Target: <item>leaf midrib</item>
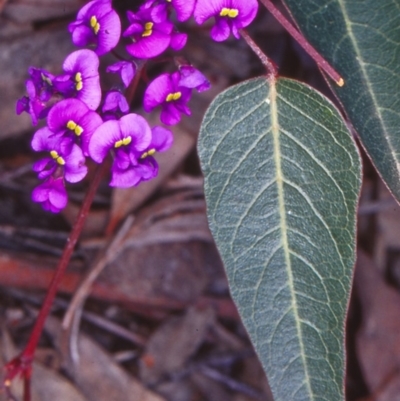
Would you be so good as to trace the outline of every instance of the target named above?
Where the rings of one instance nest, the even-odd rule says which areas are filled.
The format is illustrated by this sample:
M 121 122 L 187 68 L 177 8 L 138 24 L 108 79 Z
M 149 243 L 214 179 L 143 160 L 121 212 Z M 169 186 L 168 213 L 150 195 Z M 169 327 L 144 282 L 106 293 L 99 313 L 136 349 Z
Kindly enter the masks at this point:
M 279 135 L 280 137 L 280 132 L 278 116 L 277 100 L 276 81 L 272 78 L 269 83 L 270 85 L 270 90 L 269 95 L 265 101 L 270 106 L 271 126 L 271 130 L 273 138 L 274 156 L 274 160 L 276 168 L 276 181 L 278 194 L 279 212 L 279 218 L 282 236 L 282 246 L 284 254 L 287 273 L 292 302 L 292 308 L 296 325 L 296 330 L 298 335 L 301 357 L 304 368 L 306 385 L 311 398 L 314 399 L 313 393 L 310 384 L 310 378 L 308 370 L 308 366 L 306 360 L 302 333 L 300 325 L 300 318 L 298 310 L 296 295 L 294 285 L 294 281 L 290 258 L 290 250 L 288 240 L 286 213 L 284 198 L 284 191 L 283 186 L 284 180 L 281 163 L 281 153 Z
M 392 142 L 380 110 L 379 104 L 376 98 L 370 81 L 369 76 L 364 66 L 365 62 L 352 29 L 352 22 L 348 14 L 345 4 L 344 0 L 338 0 L 338 3 L 344 18 L 345 23 L 347 32 L 357 57 L 362 74 L 364 77 L 368 91 L 371 97 L 374 106 L 376 110 L 379 121 L 385 138 L 387 142 L 392 156 L 395 161 L 397 174 L 400 179 L 399 163 L 396 157 L 396 152 L 392 144 Z

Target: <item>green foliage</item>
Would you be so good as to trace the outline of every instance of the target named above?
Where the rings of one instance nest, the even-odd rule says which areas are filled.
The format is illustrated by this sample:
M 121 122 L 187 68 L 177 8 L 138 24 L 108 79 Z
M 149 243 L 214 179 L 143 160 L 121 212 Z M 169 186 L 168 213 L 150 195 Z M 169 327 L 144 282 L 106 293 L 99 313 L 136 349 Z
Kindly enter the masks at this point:
M 199 142 L 199 153 L 204 174 L 209 223 L 226 268 L 233 296 L 266 372 L 276 401 L 344 400 L 344 327 L 355 256 L 355 230 L 356 210 L 361 178 L 360 161 L 351 135 L 339 114 L 329 101 L 307 86 L 285 79 L 269 82 L 263 77 L 236 86 L 224 92 L 211 105 L 203 122 Z M 400 7 L 398 0 L 284 0 L 303 34 L 344 78 L 345 84 L 342 88 L 330 83 L 343 108 L 345 115 L 380 174 L 396 198 L 400 200 Z
M 379 172 L 396 198 L 400 201 L 400 29 L 400 4 L 398 0 L 324 0 L 312 1 L 284 0 L 305 36 L 317 49 L 338 71 L 344 78 L 345 84 L 341 89 L 333 83 L 332 88 L 343 105 L 345 112 L 358 134 L 365 148 Z
M 276 401 L 301 400 L 343 400 L 344 344 L 344 322 L 351 284 L 352 270 L 355 259 L 355 215 L 361 181 L 360 159 L 352 138 L 337 110 L 326 98 L 304 84 L 285 79 L 270 83 L 263 77 L 230 88 L 215 99 L 207 112 L 202 125 L 199 141 L 199 153 L 205 178 L 205 189 L 210 227 L 227 270 L 233 298 L 237 304 L 244 322 L 265 369 Z

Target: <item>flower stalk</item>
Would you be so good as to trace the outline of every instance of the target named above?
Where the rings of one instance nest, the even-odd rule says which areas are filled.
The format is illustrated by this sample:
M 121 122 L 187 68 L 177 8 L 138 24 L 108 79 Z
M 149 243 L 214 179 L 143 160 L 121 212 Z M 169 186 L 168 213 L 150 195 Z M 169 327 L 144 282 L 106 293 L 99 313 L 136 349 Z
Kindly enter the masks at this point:
M 299 44 L 315 61 L 326 74 L 334 80 L 340 87 L 344 85 L 344 80 L 339 74 L 318 52 L 305 38 L 285 17 L 276 7 L 271 0 L 259 0 L 287 31 Z
M 27 344 L 23 351 L 19 355 L 5 365 L 6 375 L 4 382 L 5 386 L 9 387 L 13 379 L 18 376 L 22 377 L 24 381 L 24 401 L 30 401 L 30 381 L 33 357 L 44 327 L 45 321 L 50 311 L 59 286 L 66 269 L 70 261 L 72 254 L 83 228 L 96 192 L 105 172 L 107 167 L 107 163 L 103 163 L 96 168 L 93 180 L 91 180 L 90 186 L 82 204 L 75 223 L 65 246 L 64 250 L 49 287 L 47 291 L 45 299 L 37 317 L 32 331 Z

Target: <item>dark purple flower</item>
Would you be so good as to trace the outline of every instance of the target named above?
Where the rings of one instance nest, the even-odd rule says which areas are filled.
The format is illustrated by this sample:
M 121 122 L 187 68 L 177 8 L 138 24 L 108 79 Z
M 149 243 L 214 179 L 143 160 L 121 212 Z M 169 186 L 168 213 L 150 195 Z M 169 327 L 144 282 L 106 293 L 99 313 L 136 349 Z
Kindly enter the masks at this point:
M 120 61 L 120 62 L 115 63 L 107 67 L 106 71 L 108 72 L 115 73 L 119 73 L 121 77 L 123 83 L 125 87 L 128 87 L 130 83 L 134 77 L 136 70 L 136 64 L 133 62 L 124 61 Z
M 183 113 L 187 115 L 191 114 L 190 110 L 187 105 L 191 95 L 191 89 L 178 85 L 181 78 L 180 72 L 176 72 L 172 74 L 164 73 L 151 82 L 145 92 L 143 106 L 145 111 L 148 112 L 152 111 L 155 107 L 160 106 L 162 107 L 160 118 L 163 123 L 167 125 L 173 125 L 178 123 L 181 118 L 180 114 Z
M 129 110 L 129 105 L 125 97 L 122 93 L 117 90 L 110 90 L 106 95 L 103 106 L 102 105 L 103 118 L 106 120 L 112 119 L 116 119 L 120 118 L 124 114 L 126 114 Z
M 124 187 L 129 187 L 137 184 L 137 177 L 134 171 L 135 167 L 139 164 L 138 158 L 147 149 L 151 142 L 152 138 L 152 133 L 148 124 L 144 118 L 136 114 L 131 113 L 122 117 L 120 120 L 109 120 L 102 124 L 94 133 L 89 144 L 89 153 L 93 160 L 98 163 L 102 162 L 110 150 L 114 150 L 114 162 L 112 168 L 112 178 L 109 186 Z
M 194 11 L 194 18 L 198 24 L 202 24 L 211 17 L 215 17 L 216 24 L 211 31 L 211 37 L 216 41 L 223 41 L 227 39 L 231 32 L 238 40 L 240 36 L 238 30 L 247 26 L 252 22 L 256 15 L 258 10 L 258 4 L 257 0 L 197 0 Z
M 29 67 L 28 71 L 30 75 L 31 79 L 30 80 L 33 84 L 35 88 L 36 93 L 39 99 L 44 102 L 48 101 L 54 93 L 54 89 L 53 84 L 54 75 L 43 69 L 39 69 L 34 67 Z
M 42 69 L 38 69 L 34 67 L 30 67 L 29 72 L 31 79 L 27 80 L 26 84 L 26 88 L 28 96 L 24 96 L 17 101 L 16 108 L 16 112 L 18 115 L 25 111 L 31 115 L 33 125 L 36 125 L 39 119 L 46 117 L 50 107 L 46 107 L 46 102 L 49 101 L 55 90 L 52 83 L 54 76 L 47 71 Z
M 181 65 L 179 68 L 180 75 L 179 86 L 197 90 L 199 92 L 205 91 L 210 89 L 211 85 L 205 76 L 197 69 L 190 65 Z
M 131 37 L 134 42 L 126 47 L 128 53 L 137 58 L 146 59 L 157 56 L 167 49 L 171 42 L 171 37 L 173 29 L 173 24 L 167 20 L 163 6 L 158 5 L 154 6 L 147 3 L 135 13 L 128 11 L 127 15 L 130 25 L 123 34 L 124 37 Z
M 101 117 L 94 111 L 90 110 L 86 104 L 80 100 L 71 98 L 63 100 L 54 105 L 48 115 L 48 119 L 47 121 L 49 129 L 56 134 L 72 138 L 73 142 L 80 142 L 84 156 L 88 156 L 88 146 L 91 136 L 97 127 L 101 125 L 103 121 Z
M 17 101 L 16 108 L 16 112 L 18 116 L 24 111 L 31 115 L 32 123 L 33 125 L 37 125 L 38 119 L 45 118 L 47 113 L 46 112 L 46 106 L 44 102 L 40 100 L 36 94 L 36 90 L 34 85 L 32 81 L 28 80 L 26 83 L 26 89 L 29 96 L 24 96 Z
M 49 179 L 35 188 L 32 193 L 32 200 L 41 204 L 44 210 L 53 212 L 54 213 L 59 213 L 67 204 L 67 193 L 63 181 L 62 177 L 57 178 L 49 177 Z
M 94 51 L 86 49 L 82 49 L 72 53 L 64 60 L 63 67 L 65 74 L 55 77 L 53 83 L 56 89 L 65 97 L 69 98 L 71 97 L 79 99 L 85 103 L 91 110 L 95 110 L 99 106 L 101 99 L 101 89 L 98 69 L 99 65 L 99 59 Z
M 70 138 L 63 137 L 61 138 L 53 132 L 46 126 L 35 133 L 31 143 L 32 149 L 39 152 L 44 151 L 49 153 L 49 156 L 36 162 L 33 166 L 33 170 L 38 173 L 38 179 L 45 179 L 51 176 L 57 176 L 64 175 L 66 181 L 73 183 L 81 181 L 87 175 L 87 168 L 85 165 L 85 159 L 81 149 L 78 145 L 74 144 Z
M 112 9 L 111 0 L 94 0 L 82 7 L 77 16 L 77 20 L 69 25 L 69 32 L 72 33 L 72 41 L 77 46 L 85 46 L 91 43 L 95 45 L 95 51 L 98 55 L 102 55 L 110 51 L 117 45 L 120 38 L 121 30 L 121 24 L 118 14 Z

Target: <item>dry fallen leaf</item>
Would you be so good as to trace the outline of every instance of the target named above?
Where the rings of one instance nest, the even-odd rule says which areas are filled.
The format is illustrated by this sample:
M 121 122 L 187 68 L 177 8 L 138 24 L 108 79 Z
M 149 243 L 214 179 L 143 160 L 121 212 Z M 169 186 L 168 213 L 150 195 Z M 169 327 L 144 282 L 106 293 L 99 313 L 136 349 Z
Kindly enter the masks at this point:
M 82 334 L 78 334 L 76 354 L 72 360 L 65 355 L 66 363 L 65 367 L 79 389 L 86 396 L 88 401 L 117 401 L 121 400 L 126 401 L 165 401 L 162 397 L 149 390 L 114 361 L 111 355 L 87 336 Z M 55 342 L 60 347 L 62 346 L 60 333 L 61 325 L 59 321 L 54 318 L 50 318 L 46 323 L 46 330 L 55 338 Z
M 197 308 L 189 308 L 182 317 L 172 317 L 159 327 L 157 331 L 152 335 L 147 344 L 140 366 L 140 376 L 144 382 L 150 385 L 154 385 L 161 380 L 164 376 L 178 371 L 187 365 L 187 361 L 195 352 L 203 342 L 208 331 L 215 322 L 215 312 L 210 308 L 201 310 Z

